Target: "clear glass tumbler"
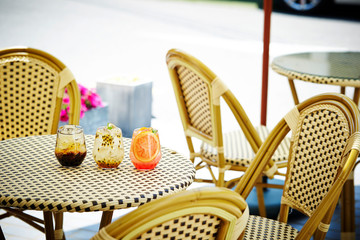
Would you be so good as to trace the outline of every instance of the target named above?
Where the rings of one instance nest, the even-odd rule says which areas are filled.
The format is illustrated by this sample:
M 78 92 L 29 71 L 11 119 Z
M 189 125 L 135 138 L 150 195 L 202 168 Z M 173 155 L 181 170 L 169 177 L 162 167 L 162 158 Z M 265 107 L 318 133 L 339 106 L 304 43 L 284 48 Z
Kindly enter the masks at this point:
M 130 158 L 134 166 L 138 169 L 154 169 L 160 160 L 161 158 L 161 150 L 158 130 L 151 128 L 144 127 L 140 128 L 134 130 L 133 133 L 131 145 L 130 150 Z
M 59 162 L 63 166 L 72 167 L 79 166 L 83 161 L 86 155 L 86 150 L 85 139 L 82 127 L 75 125 L 64 125 L 59 128 L 57 132 L 56 144 L 55 149 L 55 155 Z
M 107 126 L 99 127 L 96 132 L 93 151 L 93 158 L 100 168 L 117 168 L 123 160 L 124 156 L 124 149 L 121 129 L 112 124 L 108 124 Z

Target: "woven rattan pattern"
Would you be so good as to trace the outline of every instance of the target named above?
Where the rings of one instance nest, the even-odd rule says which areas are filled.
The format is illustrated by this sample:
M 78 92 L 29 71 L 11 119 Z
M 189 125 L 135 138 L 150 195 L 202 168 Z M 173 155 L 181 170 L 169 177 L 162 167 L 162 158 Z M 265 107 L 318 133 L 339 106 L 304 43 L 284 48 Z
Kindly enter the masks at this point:
M 117 169 L 102 169 L 98 168 L 92 157 L 93 135 L 86 135 L 87 155 L 82 165 L 76 168 L 66 168 L 61 166 L 55 157 L 54 152 L 56 135 L 41 136 L 9 139 L 11 140 L 0 141 L 0 177 L 1 181 L 0 192 L 0 202 L 1 206 L 50 211 L 69 212 L 104 211 L 138 206 L 165 195 L 182 190 L 192 183 L 195 173 L 191 161 L 167 148 L 162 147 L 162 158 L 156 168 L 150 171 L 140 171 L 135 169 L 129 158 L 130 139 L 124 138 L 125 158 Z
M 285 239 L 289 240 L 294 239 L 298 233 L 298 230 L 293 228 L 288 224 L 282 223 L 271 219 L 263 218 L 264 217 L 250 215 L 249 218 L 246 229 L 245 228 L 244 240 L 252 239 L 257 240 L 262 240 L 260 239 L 269 240 Z
M 359 87 L 360 82 L 358 81 L 360 80 L 352 79 L 348 79 L 333 77 L 327 77 L 312 75 L 301 73 L 296 72 L 289 70 L 283 69 L 276 66 L 272 66 L 272 69 L 277 72 L 283 75 L 287 76 L 292 79 L 298 79 L 314 83 L 325 84 L 336 85 L 348 87 L 348 86 Z
M 291 155 L 290 164 L 291 168 L 289 170 L 290 176 L 288 180 L 285 184 L 284 193 L 284 197 L 293 204 L 291 207 L 295 207 L 303 211 L 310 216 L 315 209 L 326 194 L 334 181 L 338 169 L 341 165 L 342 152 L 346 145 L 346 140 L 349 136 L 349 131 L 346 119 L 341 110 L 331 105 L 318 105 L 318 106 L 310 108 L 301 114 L 299 123 L 295 138 L 294 146 Z M 326 151 L 321 148 L 325 143 L 327 144 Z
M 234 165 L 239 166 L 248 167 L 255 155 L 243 132 L 239 130 L 226 133 L 223 135 L 224 141 L 224 152 L 226 164 Z M 272 158 L 275 162 L 281 163 L 287 161 L 288 155 L 288 150 L 290 146 L 290 138 L 285 138 L 275 152 Z M 212 159 L 214 162 L 217 161 L 217 150 L 206 143 L 202 143 L 201 148 L 201 153 L 204 157 L 208 159 Z M 260 126 L 256 128 L 262 141 L 266 141 L 265 140 L 269 134 L 269 130 L 264 126 Z
M 197 215 L 191 215 L 175 219 L 164 223 L 152 229 L 138 237 L 137 239 L 145 239 L 147 240 L 156 239 L 216 239 L 216 235 L 218 231 L 219 223 L 220 225 L 221 220 L 213 216 L 207 215 L 195 214 Z
M 52 125 L 52 117 L 54 113 L 58 79 L 59 79 L 57 71 L 45 63 L 34 58 L 26 56 L 14 56 L 12 57 L 4 58 L 0 60 L 0 76 L 1 80 L 0 84 L 0 111 L 5 117 L 0 119 L 0 124 L 1 130 L 0 140 L 31 135 L 50 134 Z
M 283 66 L 284 63 L 278 63 L 279 60 L 275 59 L 271 66 L 273 70 L 292 79 L 297 79 L 310 82 L 322 84 L 329 84 L 334 85 L 345 86 L 360 87 L 360 71 L 356 66 L 360 66 L 360 53 L 356 52 L 348 52 L 346 53 L 328 53 L 326 61 L 321 60 L 320 62 L 326 62 L 331 68 L 328 76 L 324 76 L 308 73 L 302 72 L 306 70 L 300 69 L 297 71 L 292 69 L 288 69 L 284 66 L 290 66 L 294 67 L 299 68 L 299 62 L 303 63 L 302 55 L 307 55 L 306 53 L 300 54 L 294 54 L 300 57 L 283 56 L 286 58 L 282 59 L 287 64 Z M 313 65 L 312 68 L 322 69 L 323 66 L 321 65 L 313 59 L 305 59 L 309 60 L 309 64 Z M 315 71 L 321 71 L 320 69 Z
M 184 99 L 187 110 L 189 114 L 188 115 L 190 118 L 190 122 L 193 127 L 206 134 L 209 136 L 212 136 L 212 126 L 210 106 L 210 100 L 209 87 L 197 74 L 183 66 L 177 68 L 179 76 L 181 88 L 183 92 Z

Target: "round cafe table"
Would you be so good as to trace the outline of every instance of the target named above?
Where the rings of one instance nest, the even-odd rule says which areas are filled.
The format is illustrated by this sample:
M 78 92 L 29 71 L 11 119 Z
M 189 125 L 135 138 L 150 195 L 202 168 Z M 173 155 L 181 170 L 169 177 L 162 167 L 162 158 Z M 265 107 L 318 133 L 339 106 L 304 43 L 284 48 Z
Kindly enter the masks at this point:
M 117 169 L 100 169 L 92 158 L 92 151 L 94 139 L 94 135 L 86 135 L 87 156 L 81 166 L 70 168 L 62 167 L 56 158 L 54 152 L 56 139 L 56 135 L 46 135 L 17 138 L 0 141 L 0 207 L 10 207 L 43 211 L 45 220 L 45 231 L 47 239 L 54 239 L 54 231 L 51 213 L 68 212 L 82 212 L 103 211 L 100 228 L 110 223 L 113 210 L 135 207 L 172 193 L 186 189 L 193 181 L 195 172 L 192 162 L 187 158 L 165 147 L 161 148 L 162 158 L 154 170 L 139 171 L 134 167 L 129 158 L 129 150 L 132 139 L 124 138 L 125 158 Z
M 360 52 L 306 52 L 304 53 L 298 53 L 279 56 L 274 59 L 271 64 L 272 69 L 276 72 L 287 77 L 293 97 L 294 103 L 298 104 L 299 100 L 295 86 L 294 80 L 298 80 L 320 84 L 336 85 L 340 87 L 340 92 L 345 95 L 345 87 L 354 87 L 354 92 L 353 101 L 359 106 L 360 90 Z M 354 176 L 352 174 L 344 185 L 341 200 L 341 239 L 355 239 L 355 209 L 354 186 Z M 355 166 L 359 164 L 358 160 Z
M 274 59 L 271 64 L 272 69 L 276 72 L 287 77 L 291 90 L 295 104 L 299 103 L 297 92 L 294 84 L 294 80 L 299 80 L 321 84 L 336 85 L 341 87 L 341 93 L 345 94 L 345 87 L 353 87 L 355 88 L 353 100 L 357 104 L 359 103 L 360 91 L 360 52 L 306 52 L 302 53 L 297 53 L 279 56 Z

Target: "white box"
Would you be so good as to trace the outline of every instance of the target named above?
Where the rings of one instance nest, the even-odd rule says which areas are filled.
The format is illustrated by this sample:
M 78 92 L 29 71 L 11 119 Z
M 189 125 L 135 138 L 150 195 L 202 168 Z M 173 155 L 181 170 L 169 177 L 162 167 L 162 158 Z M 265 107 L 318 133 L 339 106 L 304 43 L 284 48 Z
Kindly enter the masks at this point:
M 137 78 L 121 77 L 114 77 L 96 83 L 96 93 L 101 97 L 102 101 L 108 103 L 108 117 L 109 121 L 122 129 L 123 135 L 125 137 L 131 138 L 133 130 L 140 127 L 151 127 L 152 107 L 152 81 L 142 81 Z

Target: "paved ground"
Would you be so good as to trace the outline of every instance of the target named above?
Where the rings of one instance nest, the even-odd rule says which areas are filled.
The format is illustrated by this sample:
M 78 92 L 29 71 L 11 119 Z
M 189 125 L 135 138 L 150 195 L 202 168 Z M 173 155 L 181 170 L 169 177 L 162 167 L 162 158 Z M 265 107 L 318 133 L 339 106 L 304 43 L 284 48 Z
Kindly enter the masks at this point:
M 152 125 L 159 129 L 162 144 L 186 154 L 187 151 L 173 93 L 165 64 L 165 55 L 170 48 L 179 48 L 197 57 L 212 69 L 229 87 L 243 105 L 253 123 L 257 125 L 260 121 L 260 99 L 261 89 L 263 12 L 253 4 L 236 2 L 201 1 L 139 0 L 126 1 L 122 0 L 56 0 L 52 1 L 40 0 L 0 0 L 0 29 L 1 35 L 0 48 L 18 45 L 28 46 L 41 49 L 51 53 L 63 61 L 73 72 L 78 82 L 90 87 L 95 87 L 96 83 L 111 76 L 134 76 L 153 81 L 153 116 Z M 273 13 L 271 38 L 270 59 L 279 55 L 302 51 L 343 50 L 360 51 L 360 21 L 298 16 L 281 13 Z M 270 70 L 269 76 L 268 119 L 268 126 L 272 128 L 284 114 L 294 106 L 286 79 Z M 99 214 L 94 213 L 93 217 L 87 214 L 86 219 L 80 214 L 68 214 L 66 231 L 97 223 Z M 322 92 L 339 90 L 335 87 L 297 82 L 301 100 Z M 224 130 L 232 129 L 237 126 L 227 110 L 224 110 Z M 3 228 L 5 234 L 9 233 L 16 234 L 8 239 L 25 239 L 15 237 L 19 232 L 17 222 L 10 221 L 11 227 Z M 40 236 L 24 227 L 28 239 L 39 239 Z M 360 185 L 360 180 L 356 176 L 355 181 Z M 68 239 L 82 239 L 74 237 Z

